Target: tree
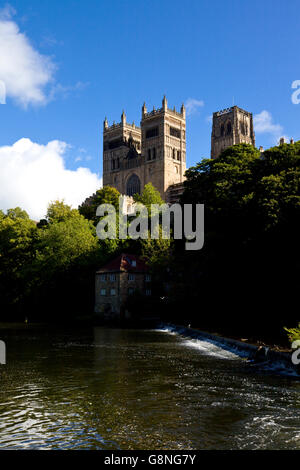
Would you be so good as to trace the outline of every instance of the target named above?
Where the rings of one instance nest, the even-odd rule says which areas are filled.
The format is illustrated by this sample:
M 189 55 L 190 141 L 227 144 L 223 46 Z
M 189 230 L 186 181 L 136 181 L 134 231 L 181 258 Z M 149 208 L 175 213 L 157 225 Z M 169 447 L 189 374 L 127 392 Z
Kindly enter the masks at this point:
M 13 209 L 9 209 L 5 215 L 1 210 L 0 217 L 0 301 L 2 314 L 9 317 L 10 311 L 12 309 L 16 315 L 19 311 L 20 304 L 27 295 L 30 278 L 28 275 L 28 266 L 31 266 L 35 257 L 35 244 L 38 237 L 36 223 L 30 220 L 28 214 L 18 207 Z
M 48 208 L 46 218 L 47 222 L 50 224 L 57 222 L 65 221 L 70 218 L 75 217 L 78 215 L 78 211 L 76 209 L 72 209 L 71 206 L 65 204 L 64 201 L 57 200 L 52 202 L 48 205 Z
M 112 187 L 108 186 L 104 186 L 104 187 L 96 191 L 97 192 L 88 198 L 80 205 L 78 209 L 81 215 L 83 215 L 86 219 L 91 220 L 96 224 L 99 219 L 96 215 L 96 211 L 98 206 L 106 203 L 111 204 L 115 207 L 117 214 L 119 211 L 119 200 L 120 194 L 118 190 Z
M 182 199 L 182 203 L 205 203 L 205 237 L 204 248 L 197 253 L 183 252 L 180 242 L 176 243 L 176 265 L 177 281 L 182 290 L 178 289 L 178 294 L 183 290 L 188 298 L 195 318 L 200 304 L 205 311 L 214 312 L 211 316 L 204 315 L 201 319 L 202 327 L 219 327 L 229 334 L 237 333 L 244 336 L 264 334 L 273 338 L 277 335 L 284 342 L 281 330 L 288 319 L 291 324 L 296 320 L 296 313 L 292 305 L 296 302 L 297 282 L 300 270 L 300 260 L 298 246 L 300 230 L 300 142 L 293 144 L 287 144 L 267 150 L 262 154 L 250 145 L 242 144 L 227 148 L 216 160 L 203 160 L 186 172 L 185 190 Z
M 160 205 L 164 203 L 163 199 L 162 199 L 159 191 L 153 186 L 151 182 L 148 182 L 144 187 L 143 191 L 141 195 L 137 194 L 134 195 L 134 199 L 136 203 L 137 202 L 141 203 L 147 207 L 149 214 L 151 208 L 151 204 L 156 204 Z
M 292 344 L 295 341 L 300 340 L 300 321 L 298 324 L 298 327 L 292 328 L 283 328 L 287 331 L 289 339 L 289 340 Z

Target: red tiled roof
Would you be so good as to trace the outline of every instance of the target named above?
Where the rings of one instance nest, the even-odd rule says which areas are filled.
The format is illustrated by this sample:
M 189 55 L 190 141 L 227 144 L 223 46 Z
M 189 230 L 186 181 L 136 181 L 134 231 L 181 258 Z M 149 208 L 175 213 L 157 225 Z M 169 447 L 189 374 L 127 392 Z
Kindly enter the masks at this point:
M 121 254 L 100 268 L 96 273 L 113 272 L 146 272 L 149 270 L 147 265 L 146 265 L 145 261 L 141 260 L 138 256 L 131 254 Z M 132 261 L 136 261 L 136 266 L 132 266 Z

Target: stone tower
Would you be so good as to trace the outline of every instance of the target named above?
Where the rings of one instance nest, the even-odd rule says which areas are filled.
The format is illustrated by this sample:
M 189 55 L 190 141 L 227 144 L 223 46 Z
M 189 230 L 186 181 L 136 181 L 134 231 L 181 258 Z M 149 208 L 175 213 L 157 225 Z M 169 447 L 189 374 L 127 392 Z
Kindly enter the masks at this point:
M 120 194 L 125 194 L 124 190 L 126 183 L 127 174 L 130 168 L 136 168 L 136 172 L 141 176 L 141 166 L 142 162 L 141 155 L 141 129 L 133 124 L 127 123 L 124 110 L 121 116 L 121 122 L 116 124 L 115 121 L 110 127 L 106 118 L 105 119 L 103 129 L 103 186 L 112 186 L 119 190 Z
M 167 101 L 164 96 L 162 103 L 162 107 L 148 112 L 145 103 L 142 108 L 141 128 L 127 122 L 123 111 L 120 123 L 109 126 L 106 118 L 104 122 L 103 137 L 103 185 L 113 186 L 122 194 L 132 195 L 136 193 L 141 193 L 145 185 L 150 182 L 159 190 L 163 199 L 168 200 L 168 190 L 171 185 L 183 182 L 186 168 L 186 132 L 185 109 L 183 104 L 179 112 L 168 108 Z
M 253 126 L 253 118 L 252 114 L 236 106 L 213 113 L 213 118 L 211 140 L 211 158 L 215 158 L 219 156 L 222 151 L 228 147 L 236 144 L 245 143 L 255 146 L 255 136 Z
M 144 184 L 150 182 L 157 188 L 164 199 L 167 199 L 167 189 L 172 185 L 183 181 L 186 168 L 186 127 L 185 108 L 182 104 L 180 112 L 168 108 L 166 96 L 162 101 L 162 107 L 148 112 L 144 104 L 142 111 L 141 129 L 142 151 L 144 158 L 145 175 Z

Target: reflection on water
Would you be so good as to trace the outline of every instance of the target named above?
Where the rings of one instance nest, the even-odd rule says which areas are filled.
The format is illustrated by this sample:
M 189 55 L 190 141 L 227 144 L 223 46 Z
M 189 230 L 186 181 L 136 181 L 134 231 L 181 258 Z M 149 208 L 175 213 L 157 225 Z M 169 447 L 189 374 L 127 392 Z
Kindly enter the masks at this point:
M 72 332 L 52 330 L 2 331 L 1 336 L 7 343 L 7 366 L 0 366 L 0 449 L 240 449 L 300 449 L 300 383 L 289 378 L 255 374 L 242 359 L 209 343 L 192 341 L 159 331 L 113 329 L 97 327 L 86 331 Z

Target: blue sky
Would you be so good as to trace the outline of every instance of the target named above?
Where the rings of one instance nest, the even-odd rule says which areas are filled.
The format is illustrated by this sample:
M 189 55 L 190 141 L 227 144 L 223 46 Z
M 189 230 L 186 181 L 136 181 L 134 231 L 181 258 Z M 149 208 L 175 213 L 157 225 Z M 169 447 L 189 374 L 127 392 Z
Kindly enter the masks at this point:
M 265 0 L 213 0 L 188 0 L 184 2 L 176 0 L 84 0 L 44 0 L 18 1 L 3 4 L 1 20 L 5 27 L 0 36 L 0 80 L 7 82 L 6 104 L 1 106 L 0 158 L 6 164 L 10 158 L 17 162 L 18 149 L 11 152 L 12 145 L 24 138 L 37 145 L 41 154 L 50 141 L 60 141 L 69 145 L 51 150 L 63 160 L 64 170 L 76 171 L 80 167 L 89 168 L 84 184 L 88 185 L 88 177 L 96 184 L 102 173 L 102 125 L 105 114 L 110 122 L 119 121 L 123 107 L 129 120 L 139 124 L 143 101 L 149 108 L 161 106 L 162 95 L 166 94 L 170 107 L 179 108 L 182 102 L 194 103 L 187 118 L 187 167 L 210 154 L 211 113 L 235 104 L 252 112 L 256 117 L 256 145 L 272 146 L 280 135 L 300 139 L 300 106 L 291 103 L 292 81 L 300 79 L 299 52 L 299 1 Z M 16 203 L 19 199 L 2 195 L 0 190 L 0 206 Z M 49 178 L 42 172 L 41 179 L 56 179 L 49 169 Z M 21 60 L 28 52 L 30 57 L 25 64 Z M 34 186 L 34 181 L 28 181 L 25 186 Z M 58 188 L 58 197 L 65 197 Z M 6 29 L 8 24 L 18 29 Z M 1 53 L 6 48 L 5 60 Z M 34 70 L 28 70 L 34 62 Z M 81 185 L 78 177 L 75 185 Z

